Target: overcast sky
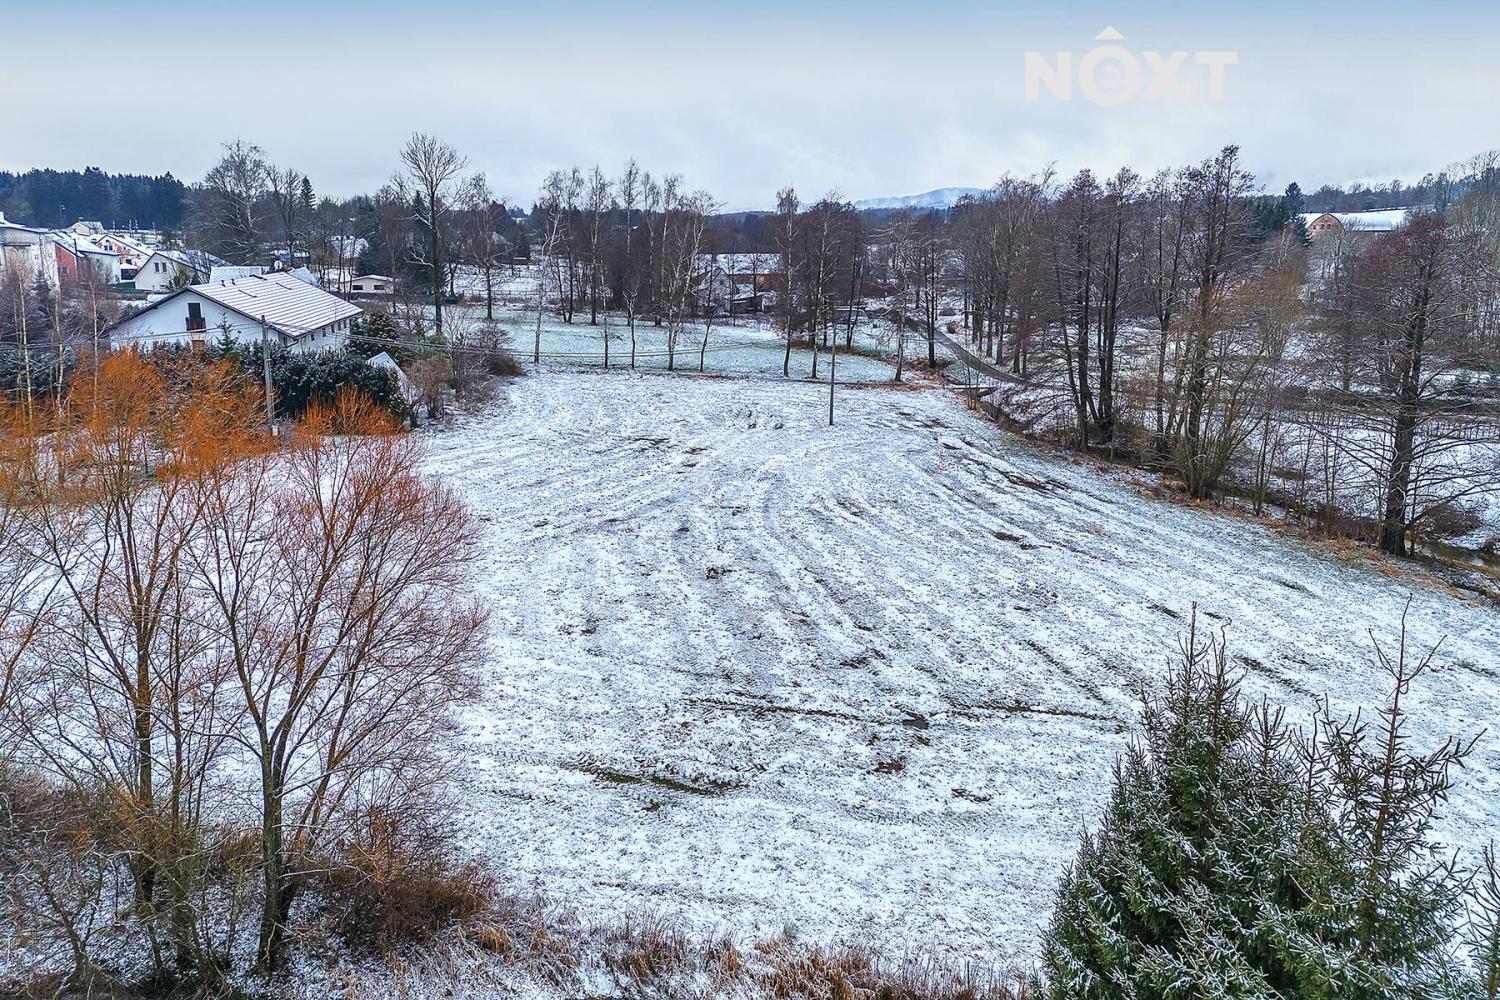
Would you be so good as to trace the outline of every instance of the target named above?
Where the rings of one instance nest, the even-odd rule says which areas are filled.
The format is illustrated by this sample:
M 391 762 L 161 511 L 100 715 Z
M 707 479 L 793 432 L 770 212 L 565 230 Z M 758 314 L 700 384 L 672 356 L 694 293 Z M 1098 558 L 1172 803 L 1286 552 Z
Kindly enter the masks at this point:
M 1114 4 L 935 0 L 756 0 L 747 3 L 556 0 L 522 6 L 494 0 L 261 0 L 255 4 L 0 1 L 0 168 L 99 166 L 107 170 L 201 177 L 224 141 L 240 137 L 261 145 L 276 162 L 306 171 L 322 193 L 371 191 L 391 174 L 399 145 L 412 130 L 432 131 L 460 148 L 502 196 L 528 203 L 548 168 L 599 163 L 612 173 L 631 155 L 654 173 L 678 172 L 731 208 L 770 207 L 777 188 L 791 182 L 806 196 L 833 189 L 850 198 L 908 194 L 942 186 L 986 186 L 1005 171 L 1165 166 L 1202 158 L 1229 141 L 1242 145 L 1247 164 L 1266 186 L 1416 177 L 1500 143 L 1500 60 L 1494 56 L 1500 8 L 1496 0 L 1220 3 L 1118 2 Z M 1079 75 L 1091 49 L 1119 45 L 1142 69 L 1138 94 L 1121 105 L 1101 107 L 1080 91 Z M 1035 101 L 1026 96 L 1026 52 L 1057 66 L 1059 51 L 1071 54 L 1072 98 L 1059 99 L 1043 84 Z M 1170 99 L 1145 97 L 1155 74 L 1142 53 L 1188 53 L 1175 79 L 1187 92 Z M 1224 67 L 1222 100 L 1212 101 L 1197 53 L 1234 52 L 1238 63 Z M 1094 74 L 1108 97 L 1126 92 L 1128 65 L 1104 58 Z M 1123 41 L 1094 40 L 1109 25 Z

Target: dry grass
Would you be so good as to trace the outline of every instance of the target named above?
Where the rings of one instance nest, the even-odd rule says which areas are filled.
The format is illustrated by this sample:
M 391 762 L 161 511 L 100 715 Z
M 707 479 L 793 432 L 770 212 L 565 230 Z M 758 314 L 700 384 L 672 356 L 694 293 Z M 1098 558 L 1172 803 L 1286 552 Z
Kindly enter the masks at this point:
M 744 945 L 725 933 L 697 934 L 682 922 L 662 913 L 637 913 L 604 923 L 588 924 L 572 909 L 535 896 L 495 894 L 484 911 L 443 937 L 387 956 L 386 975 L 411 985 L 419 975 L 423 991 L 466 996 L 510 996 L 520 992 L 567 997 L 610 995 L 682 1000 L 734 997 L 744 1000 L 1028 1000 L 1037 995 L 1030 977 L 986 964 L 959 962 L 921 952 L 887 956 L 872 946 L 854 942 L 805 944 L 781 935 Z M 350 996 L 386 996 L 392 985 L 355 974 L 358 984 Z
M 782 940 L 772 940 L 758 944 L 756 949 L 765 966 L 758 974 L 766 996 L 781 1000 L 1025 1000 L 1030 995 L 1025 976 L 1001 973 L 988 966 L 958 963 L 915 952 L 890 961 L 871 948 L 855 944 L 805 947 Z
M 492 880 L 475 865 L 455 863 L 446 843 L 408 820 L 372 811 L 357 835 L 327 865 L 319 887 L 324 902 L 324 913 L 331 930 L 355 952 L 387 953 L 405 943 L 430 941 L 447 928 L 471 923 L 484 912 L 494 894 Z

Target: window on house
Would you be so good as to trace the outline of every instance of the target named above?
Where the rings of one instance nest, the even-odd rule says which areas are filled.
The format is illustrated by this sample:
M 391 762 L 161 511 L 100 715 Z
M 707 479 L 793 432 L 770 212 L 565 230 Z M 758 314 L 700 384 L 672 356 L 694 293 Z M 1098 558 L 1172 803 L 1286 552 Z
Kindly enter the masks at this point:
M 196 302 L 190 302 L 188 305 L 187 328 L 189 332 L 198 331 L 202 331 L 206 329 L 206 325 L 202 313 L 200 304 Z

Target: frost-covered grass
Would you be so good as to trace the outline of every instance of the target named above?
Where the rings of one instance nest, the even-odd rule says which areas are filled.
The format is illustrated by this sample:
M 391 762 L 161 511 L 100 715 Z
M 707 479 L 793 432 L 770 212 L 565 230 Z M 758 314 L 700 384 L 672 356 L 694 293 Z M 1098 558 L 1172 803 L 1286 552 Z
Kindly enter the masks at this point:
M 1256 525 L 1143 497 L 1124 479 L 1003 434 L 942 390 L 847 389 L 829 429 L 822 387 L 772 378 L 719 380 L 543 369 L 509 385 L 493 405 L 432 433 L 428 468 L 473 507 L 486 533 L 473 591 L 493 615 L 484 700 L 465 716 L 464 837 L 505 882 L 567 900 L 598 920 L 647 909 L 678 915 L 697 926 L 763 936 L 789 929 L 806 941 L 853 938 L 891 950 L 911 946 L 994 960 L 1031 957 L 1059 871 L 1104 803 L 1111 761 L 1136 721 L 1135 690 L 1158 675 L 1194 601 L 1208 624 L 1225 626 L 1248 688 L 1305 715 L 1324 691 L 1341 707 L 1376 706 L 1385 694 L 1367 631 L 1393 642 L 1408 595 L 1413 642 L 1444 646 L 1410 700 L 1419 742 L 1480 730 L 1500 719 L 1500 616 L 1378 564 L 1345 561 Z M 1467 850 L 1495 833 L 1500 804 L 1500 742 L 1489 736 L 1461 775 L 1440 835 Z
M 710 325 L 699 319 L 685 325 L 676 338 L 674 369 L 696 373 L 700 366 L 700 349 L 707 336 L 707 350 L 702 352 L 702 370 L 709 375 L 782 375 L 785 349 L 777 327 L 768 317 L 741 316 L 716 318 Z M 631 352 L 630 330 L 626 319 L 621 313 L 601 313 L 598 324 L 590 324 L 587 309 L 580 309 L 571 325 L 548 313 L 543 316 L 540 343 L 541 365 L 551 368 L 603 368 L 606 337 L 611 367 L 629 368 Z M 856 330 L 851 353 L 839 331 L 836 378 L 839 383 L 889 381 L 894 375 L 894 364 L 883 357 L 892 349 L 885 331 L 867 323 Z M 530 363 L 537 353 L 537 327 L 535 310 L 497 306 L 495 322 L 509 335 L 511 352 L 523 363 Z M 649 317 L 640 317 L 636 325 L 636 369 L 665 370 L 669 364 L 666 326 L 657 327 Z M 791 353 L 790 376 L 805 379 L 812 375 L 813 353 L 799 343 Z M 450 308 L 446 314 L 451 328 L 457 323 L 478 323 L 485 315 L 484 307 L 466 304 Z M 822 349 L 817 364 L 818 379 L 827 381 L 829 353 Z M 917 349 L 909 343 L 908 355 Z

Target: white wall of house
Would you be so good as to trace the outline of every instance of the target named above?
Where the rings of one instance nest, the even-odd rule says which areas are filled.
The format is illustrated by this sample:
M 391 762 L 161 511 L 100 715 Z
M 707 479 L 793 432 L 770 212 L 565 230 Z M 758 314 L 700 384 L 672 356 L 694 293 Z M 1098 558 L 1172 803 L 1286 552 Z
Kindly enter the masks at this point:
M 348 284 L 349 292 L 352 295 L 381 296 L 389 296 L 393 294 L 393 281 L 383 276 L 374 276 L 367 275 L 351 278 Z
M 133 280 L 136 289 L 140 291 L 157 292 L 168 290 L 176 284 L 179 269 L 189 270 L 171 259 L 159 254 L 154 254 L 145 261 Z M 207 279 L 205 275 L 195 275 L 191 278 L 195 282 Z
M 85 266 L 91 267 L 109 283 L 114 284 L 121 282 L 121 259 L 117 254 L 109 253 L 100 254 L 96 253 L 87 253 L 79 255 Z
M 111 330 L 111 343 L 114 348 L 136 347 L 147 349 L 158 346 L 212 346 L 227 334 L 234 340 L 246 345 L 260 344 L 262 333 L 259 323 L 232 311 L 195 292 L 188 290 L 119 324 Z M 268 335 L 272 341 L 282 340 L 294 352 L 314 352 L 347 346 L 349 334 L 349 320 L 341 320 L 292 340 L 281 338 L 274 330 Z M 203 322 L 203 330 L 189 331 L 189 322 L 195 307 Z
M 49 284 L 55 286 L 58 280 L 55 249 L 45 232 L 25 227 L 5 225 L 4 213 L 0 213 L 0 270 L 18 269 L 31 281 L 39 272 Z

